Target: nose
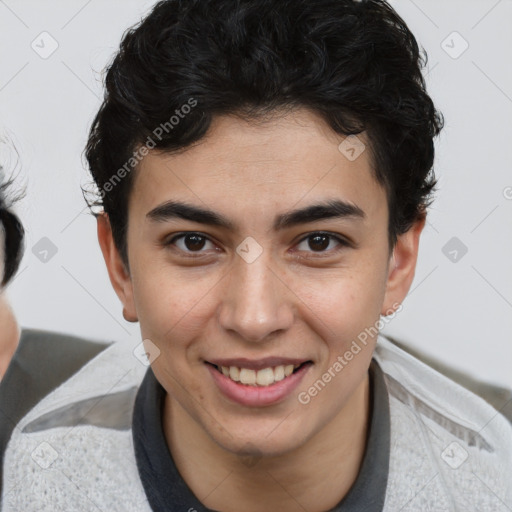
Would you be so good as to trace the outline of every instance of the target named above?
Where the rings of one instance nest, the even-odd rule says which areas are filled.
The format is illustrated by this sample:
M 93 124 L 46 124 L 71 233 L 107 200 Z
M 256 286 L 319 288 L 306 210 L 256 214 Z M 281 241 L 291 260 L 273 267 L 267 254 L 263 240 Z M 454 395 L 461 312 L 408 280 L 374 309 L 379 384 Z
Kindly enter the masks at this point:
M 261 342 L 281 331 L 285 331 L 292 325 L 294 317 L 292 295 L 275 265 L 263 254 L 255 261 L 248 263 L 241 258 L 237 258 L 229 274 L 225 279 L 219 316 L 219 320 L 222 328 L 228 331 L 237 333 L 241 338 L 251 342 Z

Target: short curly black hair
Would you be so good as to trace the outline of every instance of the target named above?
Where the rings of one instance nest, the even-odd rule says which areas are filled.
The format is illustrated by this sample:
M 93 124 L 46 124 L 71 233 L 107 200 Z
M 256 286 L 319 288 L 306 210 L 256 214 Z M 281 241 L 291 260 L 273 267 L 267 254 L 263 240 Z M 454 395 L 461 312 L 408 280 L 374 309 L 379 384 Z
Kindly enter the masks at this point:
M 426 91 L 422 69 L 428 57 L 399 15 L 383 0 L 164 0 L 157 3 L 146 18 L 125 33 L 118 51 L 106 72 L 104 100 L 92 124 L 85 153 L 100 198 L 88 200 L 89 206 L 101 206 L 109 218 L 115 243 L 127 265 L 126 239 L 128 198 L 133 184 L 133 172 L 141 157 L 140 148 L 147 146 L 170 152 L 187 147 L 204 137 L 214 116 L 232 114 L 250 120 L 281 109 L 306 108 L 320 115 L 337 134 L 352 135 L 365 132 L 368 138 L 375 178 L 386 190 L 388 200 L 390 249 L 394 246 L 398 235 L 407 231 L 418 218 L 424 216 L 436 184 L 433 172 L 434 150 L 433 138 L 441 131 L 444 121 Z

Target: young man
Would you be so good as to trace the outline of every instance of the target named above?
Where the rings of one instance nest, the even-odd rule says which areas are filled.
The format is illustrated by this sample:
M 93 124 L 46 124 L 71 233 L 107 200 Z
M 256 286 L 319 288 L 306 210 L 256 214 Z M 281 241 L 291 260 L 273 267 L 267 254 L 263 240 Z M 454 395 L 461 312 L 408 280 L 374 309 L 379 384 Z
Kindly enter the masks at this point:
M 5 453 L 2 510 L 239 511 L 345 511 L 506 510 L 512 507 L 512 427 L 494 408 L 378 336 L 382 318 L 397 314 L 413 280 L 419 241 L 435 180 L 431 172 L 434 155 L 433 139 L 443 123 L 425 90 L 419 46 L 402 20 L 384 1 L 322 0 L 169 0 L 158 3 L 144 21 L 126 34 L 106 77 L 106 97 L 91 129 L 86 155 L 99 192 L 98 237 L 113 286 L 122 303 L 125 320 L 140 323 L 148 369 L 118 344 L 106 348 L 28 412 L 15 426 Z

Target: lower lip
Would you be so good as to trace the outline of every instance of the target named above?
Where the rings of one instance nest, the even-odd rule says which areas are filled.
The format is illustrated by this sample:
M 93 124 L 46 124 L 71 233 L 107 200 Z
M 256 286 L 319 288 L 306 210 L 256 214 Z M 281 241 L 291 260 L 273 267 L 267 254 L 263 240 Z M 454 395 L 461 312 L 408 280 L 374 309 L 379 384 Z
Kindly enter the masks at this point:
M 268 386 L 257 386 L 247 385 L 236 382 L 220 373 L 215 367 L 210 364 L 206 365 L 219 389 L 226 397 L 239 404 L 252 407 L 264 406 L 274 404 L 283 400 L 287 397 L 297 388 L 304 376 L 308 371 L 312 363 L 307 363 L 289 376 L 280 381 Z

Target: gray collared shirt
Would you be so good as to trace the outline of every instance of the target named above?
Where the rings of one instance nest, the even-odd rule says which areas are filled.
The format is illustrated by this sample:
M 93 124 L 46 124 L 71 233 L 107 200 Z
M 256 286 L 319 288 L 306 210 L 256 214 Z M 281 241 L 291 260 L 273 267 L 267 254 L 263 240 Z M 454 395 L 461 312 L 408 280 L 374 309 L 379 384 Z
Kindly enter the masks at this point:
M 140 477 L 150 504 L 154 512 L 186 511 L 192 509 L 198 512 L 214 512 L 204 506 L 191 491 L 177 470 L 165 440 L 162 425 L 162 409 L 166 392 L 156 379 L 151 369 L 148 369 L 137 395 L 134 412 L 132 429 L 136 459 Z M 367 444 L 362 464 L 355 482 L 341 502 L 329 512 L 382 512 L 385 499 L 388 476 L 390 445 L 390 423 L 389 398 L 382 371 L 378 363 L 373 359 L 369 368 L 371 411 L 371 417 L 367 437 Z

